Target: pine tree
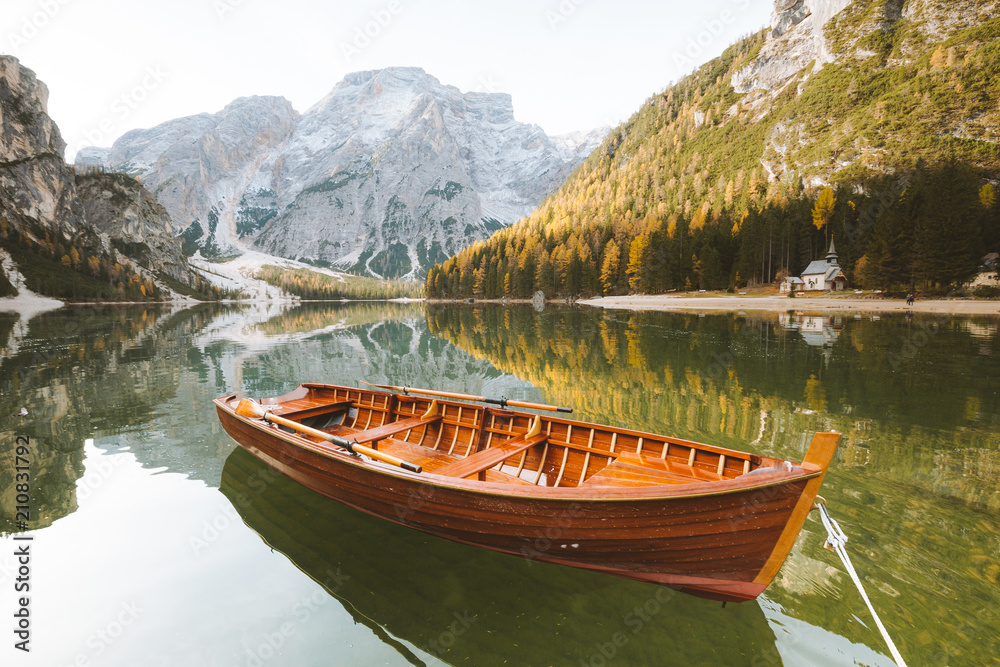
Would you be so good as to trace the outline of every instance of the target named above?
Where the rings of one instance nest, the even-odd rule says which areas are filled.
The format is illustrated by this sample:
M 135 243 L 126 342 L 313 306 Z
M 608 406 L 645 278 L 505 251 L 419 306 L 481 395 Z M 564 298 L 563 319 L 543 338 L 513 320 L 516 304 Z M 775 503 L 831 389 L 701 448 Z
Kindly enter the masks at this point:
M 980 194 L 977 173 L 967 166 L 952 161 L 923 175 L 919 184 L 924 193 L 915 220 L 915 236 L 918 265 L 917 276 L 927 281 L 944 285 L 967 280 L 974 274 L 978 263 L 981 211 Z

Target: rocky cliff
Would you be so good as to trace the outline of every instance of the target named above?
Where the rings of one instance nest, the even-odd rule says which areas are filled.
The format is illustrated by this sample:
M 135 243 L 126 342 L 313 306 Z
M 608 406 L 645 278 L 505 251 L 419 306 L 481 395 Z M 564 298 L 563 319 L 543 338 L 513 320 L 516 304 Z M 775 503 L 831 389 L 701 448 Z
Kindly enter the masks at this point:
M 110 240 L 112 246 L 141 266 L 155 273 L 163 273 L 185 284 L 190 283 L 193 276 L 181 251 L 181 244 L 174 234 L 172 221 L 165 208 L 135 179 L 120 173 L 85 172 L 76 175 L 75 184 L 87 223 L 102 236 Z
M 72 168 L 65 164 L 62 157 L 65 145 L 57 127 L 47 114 L 48 89 L 31 70 L 23 67 L 16 58 L 0 55 L 0 191 L 2 211 L 14 226 L 23 218 L 33 220 L 67 240 L 80 233 L 84 224 L 83 213 L 75 194 Z
M 299 258 L 383 277 L 413 277 L 472 242 L 528 214 L 548 194 L 558 187 L 601 140 L 601 131 L 553 138 L 536 126 L 516 122 L 509 94 L 462 92 L 413 67 L 351 73 L 317 104 L 299 116 L 283 98 L 240 98 L 216 114 L 203 114 L 124 134 L 110 149 L 83 149 L 77 162 L 123 168 L 141 180 L 167 209 L 191 248 L 206 254 L 231 254 L 250 247 L 285 257 Z
M 0 55 L 0 243 L 14 258 L 31 289 L 62 298 L 133 298 L 153 296 L 159 274 L 191 286 L 196 280 L 183 258 L 166 211 L 137 182 L 123 175 L 102 173 L 79 174 L 62 159 L 65 143 L 47 111 L 48 88 L 14 58 Z
M 824 34 L 824 27 L 830 19 L 850 4 L 852 0 L 776 0 L 771 19 L 769 37 L 758 56 L 749 66 L 732 76 L 732 85 L 736 92 L 745 93 L 755 90 L 772 91 L 779 88 L 796 74 L 812 62 L 819 66 L 831 62 L 835 59 Z

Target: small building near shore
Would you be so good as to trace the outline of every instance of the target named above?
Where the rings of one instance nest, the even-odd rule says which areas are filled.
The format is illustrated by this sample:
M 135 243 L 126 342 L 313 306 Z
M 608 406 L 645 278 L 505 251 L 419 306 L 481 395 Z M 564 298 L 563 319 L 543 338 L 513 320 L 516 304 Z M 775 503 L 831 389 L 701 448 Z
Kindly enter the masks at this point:
M 786 293 L 792 290 L 794 285 L 795 291 L 816 292 L 842 291 L 847 288 L 848 282 L 839 264 L 832 238 L 829 251 L 825 259 L 812 261 L 802 273 L 800 278 L 790 277 L 786 278 L 780 286 L 780 292 Z
M 804 281 L 800 278 L 793 276 L 786 276 L 779 287 L 780 293 L 788 293 L 794 289 L 797 292 L 802 292 L 804 289 Z

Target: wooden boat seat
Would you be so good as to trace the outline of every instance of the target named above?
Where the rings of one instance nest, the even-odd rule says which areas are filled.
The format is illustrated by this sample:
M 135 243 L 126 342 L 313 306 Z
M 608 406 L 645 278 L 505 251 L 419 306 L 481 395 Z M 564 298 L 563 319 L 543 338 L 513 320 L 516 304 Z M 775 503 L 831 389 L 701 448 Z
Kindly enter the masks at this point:
M 653 470 L 659 471 L 670 476 L 676 477 L 682 482 L 705 481 L 721 481 L 724 477 L 715 472 L 684 464 L 676 464 L 656 456 L 650 456 L 628 452 L 622 452 L 617 459 L 619 463 L 634 465 Z
M 458 460 L 458 457 L 452 456 L 440 451 L 423 446 L 415 443 L 411 443 L 393 438 L 388 438 L 380 443 L 378 451 L 407 460 L 421 466 L 426 473 Z
M 441 421 L 442 415 L 438 414 L 430 417 L 417 417 L 396 421 L 377 427 L 352 433 L 344 436 L 353 441 L 362 444 L 383 439 L 398 433 L 427 425 L 434 424 Z
M 676 466 L 667 461 L 655 456 L 647 456 L 628 451 L 618 453 L 617 458 L 585 481 L 588 486 L 659 486 L 667 484 L 684 484 L 700 481 L 700 477 L 690 474 L 688 466 Z
M 349 400 L 325 403 L 306 399 L 297 399 L 299 400 L 288 401 L 282 404 L 281 407 L 275 410 L 274 414 L 290 419 L 297 420 L 302 420 L 321 415 L 348 409 L 354 405 L 354 402 Z
M 483 472 L 503 461 L 547 440 L 549 434 L 540 434 L 530 437 L 518 437 L 512 438 L 500 444 L 481 450 L 455 462 L 433 471 L 437 474 L 462 478 Z
M 670 473 L 650 467 L 622 462 L 618 460 L 609 464 L 587 479 L 584 484 L 588 486 L 606 487 L 621 486 L 625 487 L 646 486 L 660 486 L 670 484 L 683 484 L 699 481 L 691 477 L 679 474 Z
M 404 459 L 421 466 L 425 473 L 437 473 L 442 467 L 461 462 L 465 460 L 438 450 L 392 438 L 388 438 L 380 444 L 379 451 Z M 485 481 L 518 485 L 529 485 L 531 483 L 508 474 L 492 470 L 485 470 Z

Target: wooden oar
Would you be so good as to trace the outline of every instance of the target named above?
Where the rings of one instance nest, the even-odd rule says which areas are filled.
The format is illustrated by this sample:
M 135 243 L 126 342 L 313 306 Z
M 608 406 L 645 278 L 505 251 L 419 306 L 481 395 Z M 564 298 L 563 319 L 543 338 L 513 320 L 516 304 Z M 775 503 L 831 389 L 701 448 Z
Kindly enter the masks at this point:
M 300 432 L 334 444 L 345 449 L 349 452 L 363 454 L 373 459 L 397 466 L 412 472 L 421 473 L 423 467 L 384 453 L 341 437 L 326 433 L 294 421 L 273 414 L 254 401 L 245 398 L 240 401 L 235 412 L 239 416 L 263 419 L 265 421 L 286 426 Z
M 514 400 L 490 398 L 486 397 L 424 389 L 420 389 L 403 386 L 381 385 L 369 383 L 362 381 L 363 383 L 373 387 L 384 389 L 399 391 L 405 394 L 410 392 L 439 397 L 461 399 L 482 402 L 498 405 L 502 407 L 510 406 L 541 410 L 569 413 L 573 412 L 572 408 L 554 406 Z

